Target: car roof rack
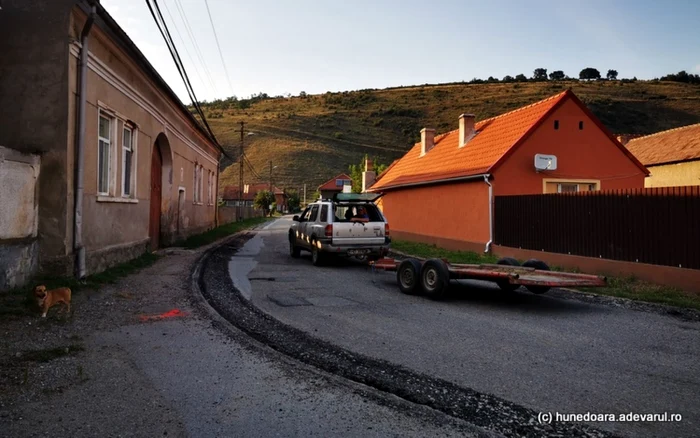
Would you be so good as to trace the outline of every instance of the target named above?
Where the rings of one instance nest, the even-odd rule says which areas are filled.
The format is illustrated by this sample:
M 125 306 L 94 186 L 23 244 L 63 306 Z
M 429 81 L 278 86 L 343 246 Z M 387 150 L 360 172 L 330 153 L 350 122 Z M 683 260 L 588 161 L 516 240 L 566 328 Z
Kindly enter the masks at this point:
M 373 202 L 380 198 L 384 194 L 380 193 L 335 193 L 332 201 L 339 202 Z

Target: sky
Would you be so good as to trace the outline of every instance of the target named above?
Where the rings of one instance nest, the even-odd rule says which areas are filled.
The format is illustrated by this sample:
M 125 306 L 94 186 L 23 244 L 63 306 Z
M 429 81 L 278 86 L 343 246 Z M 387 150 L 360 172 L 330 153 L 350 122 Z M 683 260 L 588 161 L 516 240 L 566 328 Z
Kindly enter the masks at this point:
M 530 78 L 534 69 L 562 70 L 573 78 L 585 67 L 596 67 L 604 77 L 608 69 L 616 69 L 621 77 L 648 79 L 683 70 L 700 74 L 700 0 L 577 1 L 499 0 L 480 1 L 458 0 L 254 0 L 207 0 L 223 57 L 222 63 L 204 0 L 157 0 L 184 64 L 198 99 L 210 101 L 235 95 L 240 98 L 263 92 L 273 96 L 305 92 L 311 94 L 359 89 L 452 82 L 479 78 L 513 76 L 522 73 Z M 184 103 L 190 103 L 185 88 L 144 0 L 101 0 L 102 4 L 126 32 Z

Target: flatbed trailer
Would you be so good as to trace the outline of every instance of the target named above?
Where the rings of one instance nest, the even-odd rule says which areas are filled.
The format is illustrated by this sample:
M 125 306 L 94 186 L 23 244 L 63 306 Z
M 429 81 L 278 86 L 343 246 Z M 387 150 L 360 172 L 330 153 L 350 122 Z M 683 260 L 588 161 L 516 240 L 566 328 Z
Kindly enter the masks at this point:
M 502 290 L 511 292 L 523 285 L 530 291 L 536 294 L 546 293 L 551 287 L 604 287 L 607 283 L 606 277 L 594 275 L 553 271 L 542 261 L 534 259 L 529 260 L 521 265 L 513 258 L 502 258 L 495 264 L 454 264 L 442 259 L 432 259 L 423 261 L 413 258 L 398 260 L 390 258 L 383 258 L 371 263 L 374 270 L 397 271 L 397 282 L 402 292 L 408 294 L 424 294 L 433 299 L 439 299 L 444 296 L 451 280 L 463 279 L 488 281 L 495 282 Z

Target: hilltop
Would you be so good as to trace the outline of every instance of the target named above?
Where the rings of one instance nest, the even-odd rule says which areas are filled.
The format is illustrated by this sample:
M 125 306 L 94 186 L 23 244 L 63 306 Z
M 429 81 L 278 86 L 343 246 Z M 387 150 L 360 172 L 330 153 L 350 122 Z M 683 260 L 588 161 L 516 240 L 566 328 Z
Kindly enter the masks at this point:
M 495 116 L 542 99 L 570 88 L 613 133 L 646 134 L 694 123 L 700 122 L 700 86 L 668 81 L 597 81 L 591 82 L 569 81 L 547 81 L 541 82 L 427 85 L 375 90 L 366 90 L 272 98 L 262 95 L 255 99 L 234 104 L 220 101 L 202 105 L 208 120 L 219 140 L 232 157 L 238 157 L 240 138 L 238 122 L 243 121 L 254 135 L 245 137 L 245 153 L 259 175 L 255 176 L 247 166 L 244 172 L 246 182 L 269 182 L 269 161 L 273 162 L 273 182 L 280 187 L 300 188 L 306 183 L 309 197 L 318 185 L 339 173 L 347 171 L 348 165 L 360 162 L 365 153 L 375 157 L 381 162 L 388 163 L 402 156 L 420 137 L 419 130 L 424 127 L 434 127 L 438 133 L 456 129 L 458 116 L 462 113 L 474 113 L 479 120 Z M 238 183 L 238 168 L 227 161 L 221 175 L 221 186 Z

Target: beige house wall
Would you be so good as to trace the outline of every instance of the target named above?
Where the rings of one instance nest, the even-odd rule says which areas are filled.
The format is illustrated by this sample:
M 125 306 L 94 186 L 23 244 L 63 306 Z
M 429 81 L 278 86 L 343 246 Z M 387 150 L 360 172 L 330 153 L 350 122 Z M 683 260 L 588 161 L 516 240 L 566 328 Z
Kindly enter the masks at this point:
M 148 246 L 151 191 L 151 160 L 157 138 L 167 138 L 161 149 L 162 161 L 161 244 L 212 228 L 215 222 L 216 184 L 219 150 L 194 127 L 181 110 L 99 26 L 94 26 L 90 34 L 87 88 L 83 216 L 83 241 L 87 252 L 88 270 L 95 271 L 143 252 Z M 75 152 L 75 118 L 78 81 L 78 68 L 80 48 L 78 37 L 86 17 L 80 9 L 74 8 L 71 18 L 69 51 L 69 125 L 67 139 L 67 164 L 68 186 L 65 254 L 70 254 L 73 238 L 73 159 Z M 98 193 L 98 125 L 100 112 L 113 119 L 111 144 L 110 177 L 110 190 L 108 195 Z M 133 135 L 132 196 L 122 196 L 123 156 L 123 126 L 133 127 Z M 194 203 L 195 166 L 202 169 L 201 202 Z M 208 179 L 212 178 L 212 195 L 208 200 Z M 104 255 L 112 250 L 117 254 L 116 260 Z M 178 204 L 179 191 L 184 191 L 183 202 Z M 99 261 L 91 263 L 91 254 Z
M 649 188 L 658 187 L 691 186 L 696 186 L 700 185 L 700 160 L 657 166 L 649 166 L 648 168 L 651 173 L 645 180 L 645 187 Z

